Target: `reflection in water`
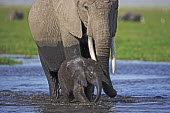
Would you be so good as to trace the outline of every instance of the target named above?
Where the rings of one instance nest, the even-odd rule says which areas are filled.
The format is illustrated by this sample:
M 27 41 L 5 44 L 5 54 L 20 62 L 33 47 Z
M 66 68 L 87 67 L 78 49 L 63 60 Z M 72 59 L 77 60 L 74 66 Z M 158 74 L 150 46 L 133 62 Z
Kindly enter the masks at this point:
M 170 63 L 166 63 L 162 62 L 158 63 L 154 62 L 150 62 L 134 61 L 118 61 L 117 64 L 117 70 L 116 75 L 112 75 L 111 77 L 116 88 L 119 92 L 117 93 L 124 96 L 143 96 L 148 97 L 161 96 L 170 98 L 170 86 L 169 88 L 170 80 Z
M 139 61 L 117 61 L 117 70 L 115 75 L 110 75 L 114 85 L 118 92 L 118 97 L 115 99 L 102 98 L 103 103 L 95 109 L 89 107 L 88 110 L 91 110 L 96 113 L 103 110 L 103 112 L 111 108 L 108 112 L 126 112 L 129 110 L 132 112 L 155 112 L 155 110 L 159 112 L 168 112 L 170 109 L 170 85 L 169 87 L 170 81 L 170 63 L 141 62 Z M 65 112 L 69 110 L 80 112 L 83 112 L 79 109 L 85 110 L 87 106 L 81 107 L 76 105 L 74 106 L 63 106 L 52 103 L 49 98 L 48 86 L 46 78 L 44 74 L 37 56 L 34 56 L 33 59 L 26 59 L 22 56 L 5 56 L 10 57 L 16 60 L 25 62 L 23 63 L 25 64 L 12 66 L 2 65 L 0 67 L 0 112 L 50 112 L 50 111 L 55 113 L 57 108 L 59 112 L 61 109 L 67 109 Z

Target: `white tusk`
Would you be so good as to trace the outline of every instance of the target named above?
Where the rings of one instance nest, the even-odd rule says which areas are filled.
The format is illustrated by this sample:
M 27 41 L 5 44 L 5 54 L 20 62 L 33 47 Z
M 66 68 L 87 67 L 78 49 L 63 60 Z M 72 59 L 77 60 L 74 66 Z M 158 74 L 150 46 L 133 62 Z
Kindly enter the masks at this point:
M 111 63 L 112 69 L 112 74 L 116 73 L 115 72 L 116 62 L 116 56 L 115 47 L 114 38 L 112 38 L 111 43 L 111 49 L 110 50 L 112 63 L 111 61 L 112 65 Z
M 112 74 L 116 73 L 115 72 L 115 70 L 116 64 L 115 66 L 116 62 L 116 58 L 113 58 L 112 61 Z
M 97 61 L 96 58 L 94 50 L 92 37 L 88 37 L 88 44 L 90 55 L 93 60 Z

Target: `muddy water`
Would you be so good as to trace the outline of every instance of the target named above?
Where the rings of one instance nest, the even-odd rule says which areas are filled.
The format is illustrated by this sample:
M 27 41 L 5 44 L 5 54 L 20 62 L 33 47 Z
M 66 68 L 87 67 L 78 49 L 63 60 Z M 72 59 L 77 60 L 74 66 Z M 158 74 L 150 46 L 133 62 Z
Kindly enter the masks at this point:
M 100 113 L 107 112 L 111 113 L 124 112 L 170 112 L 170 63 L 141 62 L 137 61 L 117 61 L 117 70 L 115 75 L 110 75 L 114 86 L 118 92 L 118 96 L 113 99 L 109 98 L 103 93 L 102 97 L 97 104 L 91 103 L 73 103 L 69 105 L 63 104 L 56 102 L 51 101 L 49 98 L 48 86 L 46 78 L 44 74 L 37 56 L 31 59 L 24 59 L 24 56 L 8 55 L 0 55 L 2 56 L 9 57 L 18 61 L 24 62 L 24 64 L 20 65 L 11 66 L 3 65 L 0 66 L 0 113 L 4 113 L 13 112 L 22 113 L 26 112 L 33 113 L 68 113 Z

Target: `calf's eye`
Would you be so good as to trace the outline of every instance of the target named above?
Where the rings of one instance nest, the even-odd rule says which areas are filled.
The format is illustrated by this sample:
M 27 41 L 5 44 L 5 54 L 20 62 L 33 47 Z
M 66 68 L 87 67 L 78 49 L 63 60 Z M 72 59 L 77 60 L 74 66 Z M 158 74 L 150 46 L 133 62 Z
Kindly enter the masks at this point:
M 93 72 L 90 72 L 89 75 L 90 78 L 93 78 Z

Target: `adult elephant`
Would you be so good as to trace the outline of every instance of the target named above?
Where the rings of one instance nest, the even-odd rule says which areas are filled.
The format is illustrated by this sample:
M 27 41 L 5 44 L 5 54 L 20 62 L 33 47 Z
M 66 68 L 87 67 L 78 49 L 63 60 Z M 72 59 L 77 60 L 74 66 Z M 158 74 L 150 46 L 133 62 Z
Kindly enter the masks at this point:
M 116 92 L 112 85 L 109 74 L 109 61 L 110 49 L 112 54 L 113 59 L 112 66 L 114 71 L 115 57 L 114 46 L 114 42 L 113 38 L 115 35 L 117 24 L 118 0 L 37 0 L 32 7 L 29 14 L 29 25 L 34 39 L 37 45 L 40 58 L 41 62 L 49 84 L 50 94 L 51 98 L 54 99 L 57 97 L 57 91 L 59 87 L 57 75 L 58 69 L 61 64 L 65 59 L 69 59 L 75 56 L 82 56 L 88 58 L 90 57 L 95 60 L 99 62 L 102 68 L 105 75 L 109 80 L 109 84 L 102 82 L 104 91 L 107 95 L 111 97 L 115 97 L 117 93 Z M 88 43 L 86 42 L 88 38 Z

